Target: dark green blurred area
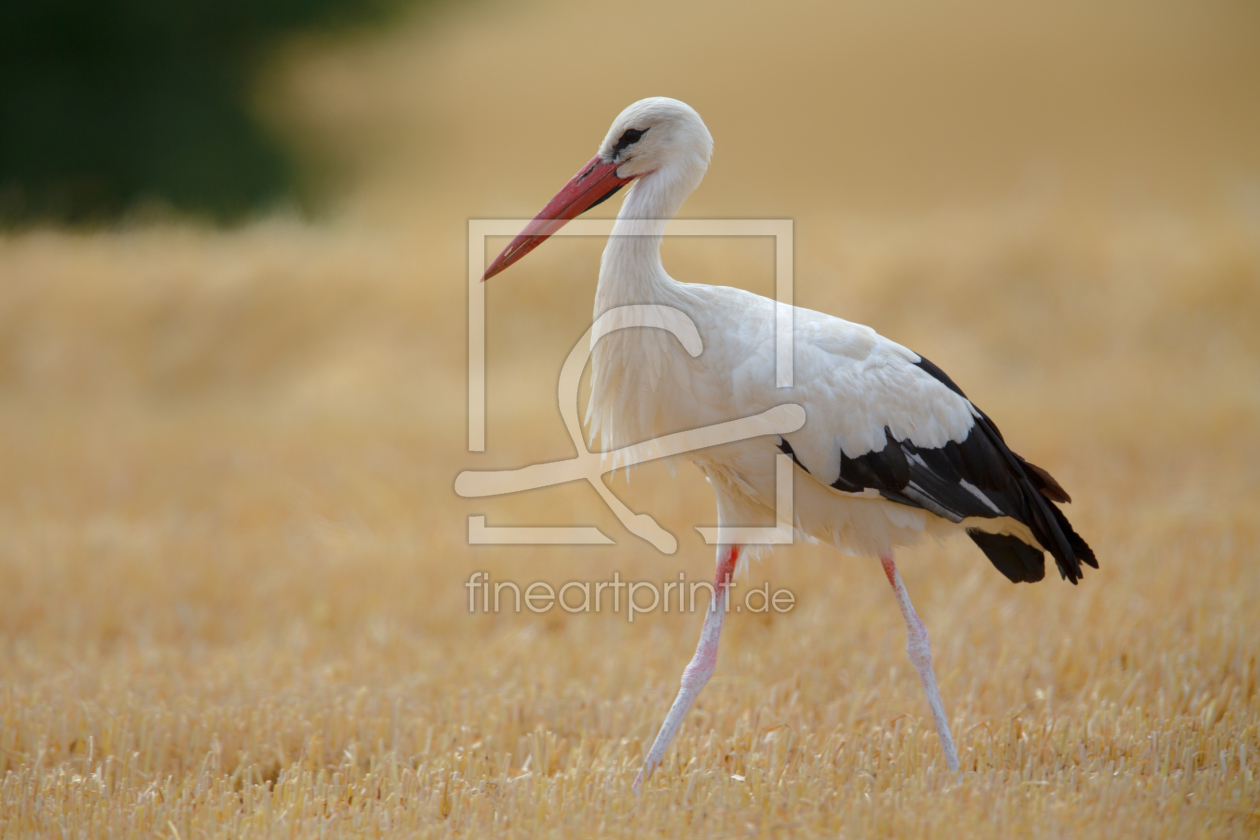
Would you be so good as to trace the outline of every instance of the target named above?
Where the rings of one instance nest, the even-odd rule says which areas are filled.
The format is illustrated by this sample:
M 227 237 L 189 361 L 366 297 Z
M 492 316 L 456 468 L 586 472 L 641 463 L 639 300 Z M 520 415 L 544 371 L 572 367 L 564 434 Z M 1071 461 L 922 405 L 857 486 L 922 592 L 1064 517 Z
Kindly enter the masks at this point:
M 292 192 L 296 175 L 292 160 L 252 115 L 250 105 L 256 73 L 269 52 L 283 37 L 297 32 L 334 29 L 382 19 L 403 0 L 0 0 L 0 225 L 45 220 L 77 223 L 107 220 L 143 200 L 156 200 L 183 211 L 227 221 Z

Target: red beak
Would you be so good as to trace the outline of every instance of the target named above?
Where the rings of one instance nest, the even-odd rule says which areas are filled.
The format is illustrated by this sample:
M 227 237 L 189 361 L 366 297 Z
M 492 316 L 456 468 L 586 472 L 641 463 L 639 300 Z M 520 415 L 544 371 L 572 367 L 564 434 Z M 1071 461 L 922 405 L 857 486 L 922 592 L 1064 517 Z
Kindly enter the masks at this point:
M 490 265 L 483 276 L 483 281 L 501 272 L 531 251 L 571 220 L 609 197 L 633 179 L 619 177 L 616 171 L 620 163 L 604 163 L 597 154 L 560 190 L 542 210 Z

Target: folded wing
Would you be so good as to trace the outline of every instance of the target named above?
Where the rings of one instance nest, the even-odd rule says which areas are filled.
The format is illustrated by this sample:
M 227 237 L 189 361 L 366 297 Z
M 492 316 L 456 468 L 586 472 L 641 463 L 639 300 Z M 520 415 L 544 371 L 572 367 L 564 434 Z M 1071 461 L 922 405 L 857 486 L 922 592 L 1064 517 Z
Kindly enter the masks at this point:
M 1036 545 L 1017 536 L 968 527 L 968 534 L 1001 572 L 1014 582 L 1041 580 L 1044 576 L 1044 551 L 1050 551 L 1062 575 L 1074 583 L 1082 576 L 1081 562 L 1097 568 L 1096 556 L 1054 503 L 1071 501 L 1067 494 L 1047 471 L 1027 462 L 1008 447 L 996 426 L 935 364 L 856 325 L 839 322 L 809 349 L 839 347 L 840 353 L 812 353 L 811 364 L 834 364 L 830 375 L 809 377 L 806 427 L 780 440 L 779 447 L 816 479 L 843 493 L 864 494 L 872 490 L 889 501 L 926 510 L 950 522 L 1008 517 L 1026 526 Z M 855 353 L 856 338 L 844 336 L 842 330 L 860 330 L 869 344 L 864 353 Z

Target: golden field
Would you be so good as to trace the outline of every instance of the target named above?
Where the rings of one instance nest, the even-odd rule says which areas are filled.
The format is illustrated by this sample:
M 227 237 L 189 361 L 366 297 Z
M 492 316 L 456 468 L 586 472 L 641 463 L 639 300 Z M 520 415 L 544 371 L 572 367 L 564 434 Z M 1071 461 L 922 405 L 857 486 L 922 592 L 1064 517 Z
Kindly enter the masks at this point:
M 295 43 L 277 63 L 259 101 L 314 160 L 333 161 L 328 211 L 315 222 L 278 210 L 231 231 L 143 215 L 108 231 L 26 230 L 0 238 L 0 837 L 670 836 L 723 837 L 1252 837 L 1260 835 L 1260 116 L 1260 13 L 1244 3 L 933 7 L 925 4 L 595 8 L 559 0 L 538 5 L 454 7 L 354 41 Z M 708 579 L 714 559 L 693 528 L 713 524 L 712 496 L 697 470 L 650 464 L 611 485 L 633 510 L 650 513 L 680 540 L 671 557 L 626 533 L 588 487 L 576 484 L 496 499 L 461 500 L 451 488 L 460 470 L 516 466 L 573 454 L 553 399 L 560 362 L 588 325 L 601 242 L 556 239 L 488 286 L 488 450 L 466 452 L 466 220 L 531 215 L 591 154 L 610 121 L 631 100 L 660 93 L 690 101 L 709 122 L 718 150 L 686 216 L 794 218 L 797 303 L 868 324 L 939 363 L 1000 425 L 1014 449 L 1053 472 L 1075 499 L 1067 513 L 1101 559 L 1080 584 L 1010 585 L 968 540 L 904 551 L 898 564 L 932 637 L 937 672 L 965 771 L 946 774 L 891 592 L 876 564 L 815 546 L 781 548 L 750 575 L 796 593 L 795 610 L 728 619 L 718 670 L 640 800 L 629 787 L 695 645 L 700 614 L 469 613 L 466 580 L 477 570 L 500 582 Z M 769 241 L 667 241 L 664 261 L 676 278 L 772 291 Z M 467 516 L 498 524 L 598 525 L 613 547 L 469 547 Z

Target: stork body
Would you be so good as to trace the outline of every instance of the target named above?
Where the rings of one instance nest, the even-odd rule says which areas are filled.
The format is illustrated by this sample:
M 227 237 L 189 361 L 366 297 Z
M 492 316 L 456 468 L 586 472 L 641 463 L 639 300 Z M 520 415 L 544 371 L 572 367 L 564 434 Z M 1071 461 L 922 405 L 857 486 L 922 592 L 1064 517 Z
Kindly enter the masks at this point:
M 692 358 L 667 331 L 646 327 L 605 334 L 592 349 L 591 435 L 600 435 L 605 451 L 668 434 L 747 417 L 787 402 L 805 408 L 805 426 L 784 436 L 760 437 L 692 452 L 687 456 L 707 475 L 716 496 L 719 527 L 741 527 L 774 518 L 776 454 L 789 454 L 796 465 L 793 481 L 795 528 L 804 539 L 826 542 L 847 553 L 880 558 L 908 627 L 908 653 L 921 678 L 949 768 L 957 770 L 957 758 L 933 672 L 926 629 L 915 613 L 893 562 L 894 548 L 963 530 L 1012 582 L 1040 580 L 1044 575 L 1044 552 L 1050 552 L 1063 576 L 1076 583 L 1083 562 L 1097 567 L 1093 553 L 1054 504 L 1069 498 L 1049 474 L 1012 453 L 993 424 L 937 366 L 867 327 L 801 308 L 793 309 L 793 387 L 775 386 L 775 301 L 736 288 L 675 282 L 664 270 L 659 254 L 664 227 L 703 178 L 713 146 L 709 132 L 693 109 L 672 99 L 653 98 L 633 104 L 617 118 L 596 155 L 488 268 L 487 279 L 525 255 L 564 223 L 629 183 L 630 187 L 602 260 L 595 300 L 596 317 L 618 306 L 650 304 L 674 307 L 693 321 L 703 343 L 703 352 Z M 714 670 L 723 617 L 722 596 L 739 561 L 758 547 L 718 546 L 717 593 L 709 605 L 696 654 L 684 672 L 680 690 L 634 784 L 636 792 L 660 760 L 692 702 Z

